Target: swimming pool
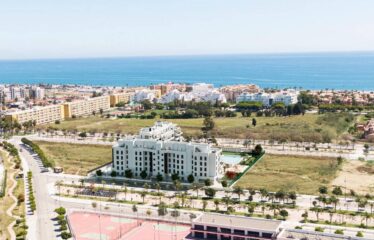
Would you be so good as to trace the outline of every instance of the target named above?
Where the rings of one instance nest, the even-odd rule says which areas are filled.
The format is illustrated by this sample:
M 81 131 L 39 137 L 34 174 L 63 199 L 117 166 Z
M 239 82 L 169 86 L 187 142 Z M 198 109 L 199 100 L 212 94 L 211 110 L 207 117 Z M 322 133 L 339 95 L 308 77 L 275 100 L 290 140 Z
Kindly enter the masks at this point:
M 242 160 L 242 156 L 238 155 L 230 154 L 223 154 L 221 157 L 221 161 L 224 163 L 228 164 L 233 165 L 240 163 Z

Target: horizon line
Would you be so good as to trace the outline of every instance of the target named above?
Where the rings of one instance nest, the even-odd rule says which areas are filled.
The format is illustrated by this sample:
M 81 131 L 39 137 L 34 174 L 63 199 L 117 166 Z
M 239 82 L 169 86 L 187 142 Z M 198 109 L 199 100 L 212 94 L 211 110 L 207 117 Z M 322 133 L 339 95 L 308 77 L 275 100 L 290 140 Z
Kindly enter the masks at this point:
M 343 51 L 315 51 L 287 52 L 289 51 L 281 52 L 263 52 L 253 53 L 255 52 L 249 53 L 209 53 L 203 54 L 205 53 L 199 54 L 169 54 L 161 55 L 163 54 L 157 55 L 140 55 L 118 56 L 106 56 L 84 57 L 57 57 L 25 58 L 6 59 L 8 58 L 1 59 L 0 57 L 0 62 L 21 61 L 42 61 L 65 60 L 83 60 L 106 59 L 115 59 L 148 58 L 161 58 L 184 57 L 198 57 L 221 56 L 246 56 L 250 55 L 255 56 L 260 56 L 283 55 L 301 55 L 305 54 L 309 55 L 318 54 L 348 54 L 359 53 L 374 54 L 374 50 L 357 50 L 347 51 L 341 50 Z

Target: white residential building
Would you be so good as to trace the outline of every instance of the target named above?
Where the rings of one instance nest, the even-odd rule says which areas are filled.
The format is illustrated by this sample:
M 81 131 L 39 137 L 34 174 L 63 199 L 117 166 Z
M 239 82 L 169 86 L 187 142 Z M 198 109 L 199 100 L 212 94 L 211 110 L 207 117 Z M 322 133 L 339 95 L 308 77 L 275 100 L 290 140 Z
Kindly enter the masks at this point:
M 226 99 L 225 95 L 216 90 L 212 90 L 211 88 L 207 87 L 206 87 L 205 91 L 202 91 L 199 87 L 198 89 L 200 90 L 194 90 L 191 92 L 181 92 L 178 90 L 173 90 L 163 96 L 159 100 L 159 102 L 164 104 L 172 102 L 176 100 L 184 101 L 186 102 L 194 100 L 197 101 L 201 101 L 214 103 L 216 102 L 225 103 Z
M 236 100 L 237 103 L 242 102 L 250 102 L 248 101 L 262 102 L 264 106 L 265 106 L 269 107 L 275 103 L 281 102 L 285 104 L 284 105 L 288 106 L 289 105 L 295 104 L 298 102 L 298 98 L 299 92 L 294 90 L 289 90 L 285 91 L 282 91 L 274 93 L 267 93 L 263 92 L 255 93 L 244 93 L 238 96 Z
M 134 101 L 137 102 L 141 102 L 147 100 L 148 100 L 152 102 L 157 96 L 156 92 L 153 90 L 146 89 L 142 89 L 135 92 L 134 97 Z
M 172 174 L 178 174 L 181 180 L 186 180 L 188 176 L 192 174 L 196 180 L 210 179 L 213 181 L 219 177 L 222 171 L 221 164 L 221 149 L 213 148 L 210 144 L 200 143 L 185 142 L 181 136 L 181 129 L 174 124 L 166 122 L 156 122 L 154 126 L 141 129 L 139 135 L 134 138 L 121 139 L 113 146 L 112 157 L 112 166 L 114 171 L 123 177 L 126 170 L 130 169 L 135 177 L 139 177 L 143 170 L 147 172 L 147 176 L 151 178 L 161 174 L 166 180 L 170 178 Z

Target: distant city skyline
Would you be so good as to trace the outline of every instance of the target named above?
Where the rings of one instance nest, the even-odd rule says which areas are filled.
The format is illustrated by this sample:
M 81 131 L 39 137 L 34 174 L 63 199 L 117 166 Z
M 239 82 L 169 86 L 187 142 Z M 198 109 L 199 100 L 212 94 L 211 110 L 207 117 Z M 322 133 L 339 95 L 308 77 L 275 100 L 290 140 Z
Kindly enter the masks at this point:
M 0 59 L 98 58 L 104 57 L 159 56 L 188 55 L 234 54 L 319 52 L 360 51 L 374 51 L 374 31 L 372 31 L 374 1 L 364 0 L 333 0 L 327 1 L 285 0 L 281 1 L 241 0 L 228 1 L 222 0 L 190 0 L 174 1 L 170 0 L 148 1 L 144 0 L 134 1 L 124 1 L 116 0 L 108 1 L 92 0 L 51 2 L 46 0 L 36 0 L 31 2 L 23 0 L 17 2 L 6 0 L 0 3 Z

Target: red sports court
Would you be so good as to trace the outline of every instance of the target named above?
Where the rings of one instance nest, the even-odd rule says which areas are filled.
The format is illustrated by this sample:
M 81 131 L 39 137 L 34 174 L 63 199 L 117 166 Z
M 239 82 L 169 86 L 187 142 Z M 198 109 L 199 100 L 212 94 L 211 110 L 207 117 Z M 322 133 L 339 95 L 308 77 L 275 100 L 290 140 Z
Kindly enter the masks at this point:
M 187 239 L 191 232 L 190 229 L 190 225 L 178 224 L 170 222 L 160 221 L 149 221 L 125 217 L 121 217 L 112 215 L 87 212 L 74 212 L 68 215 L 69 224 L 73 235 L 76 240 L 180 240 Z

